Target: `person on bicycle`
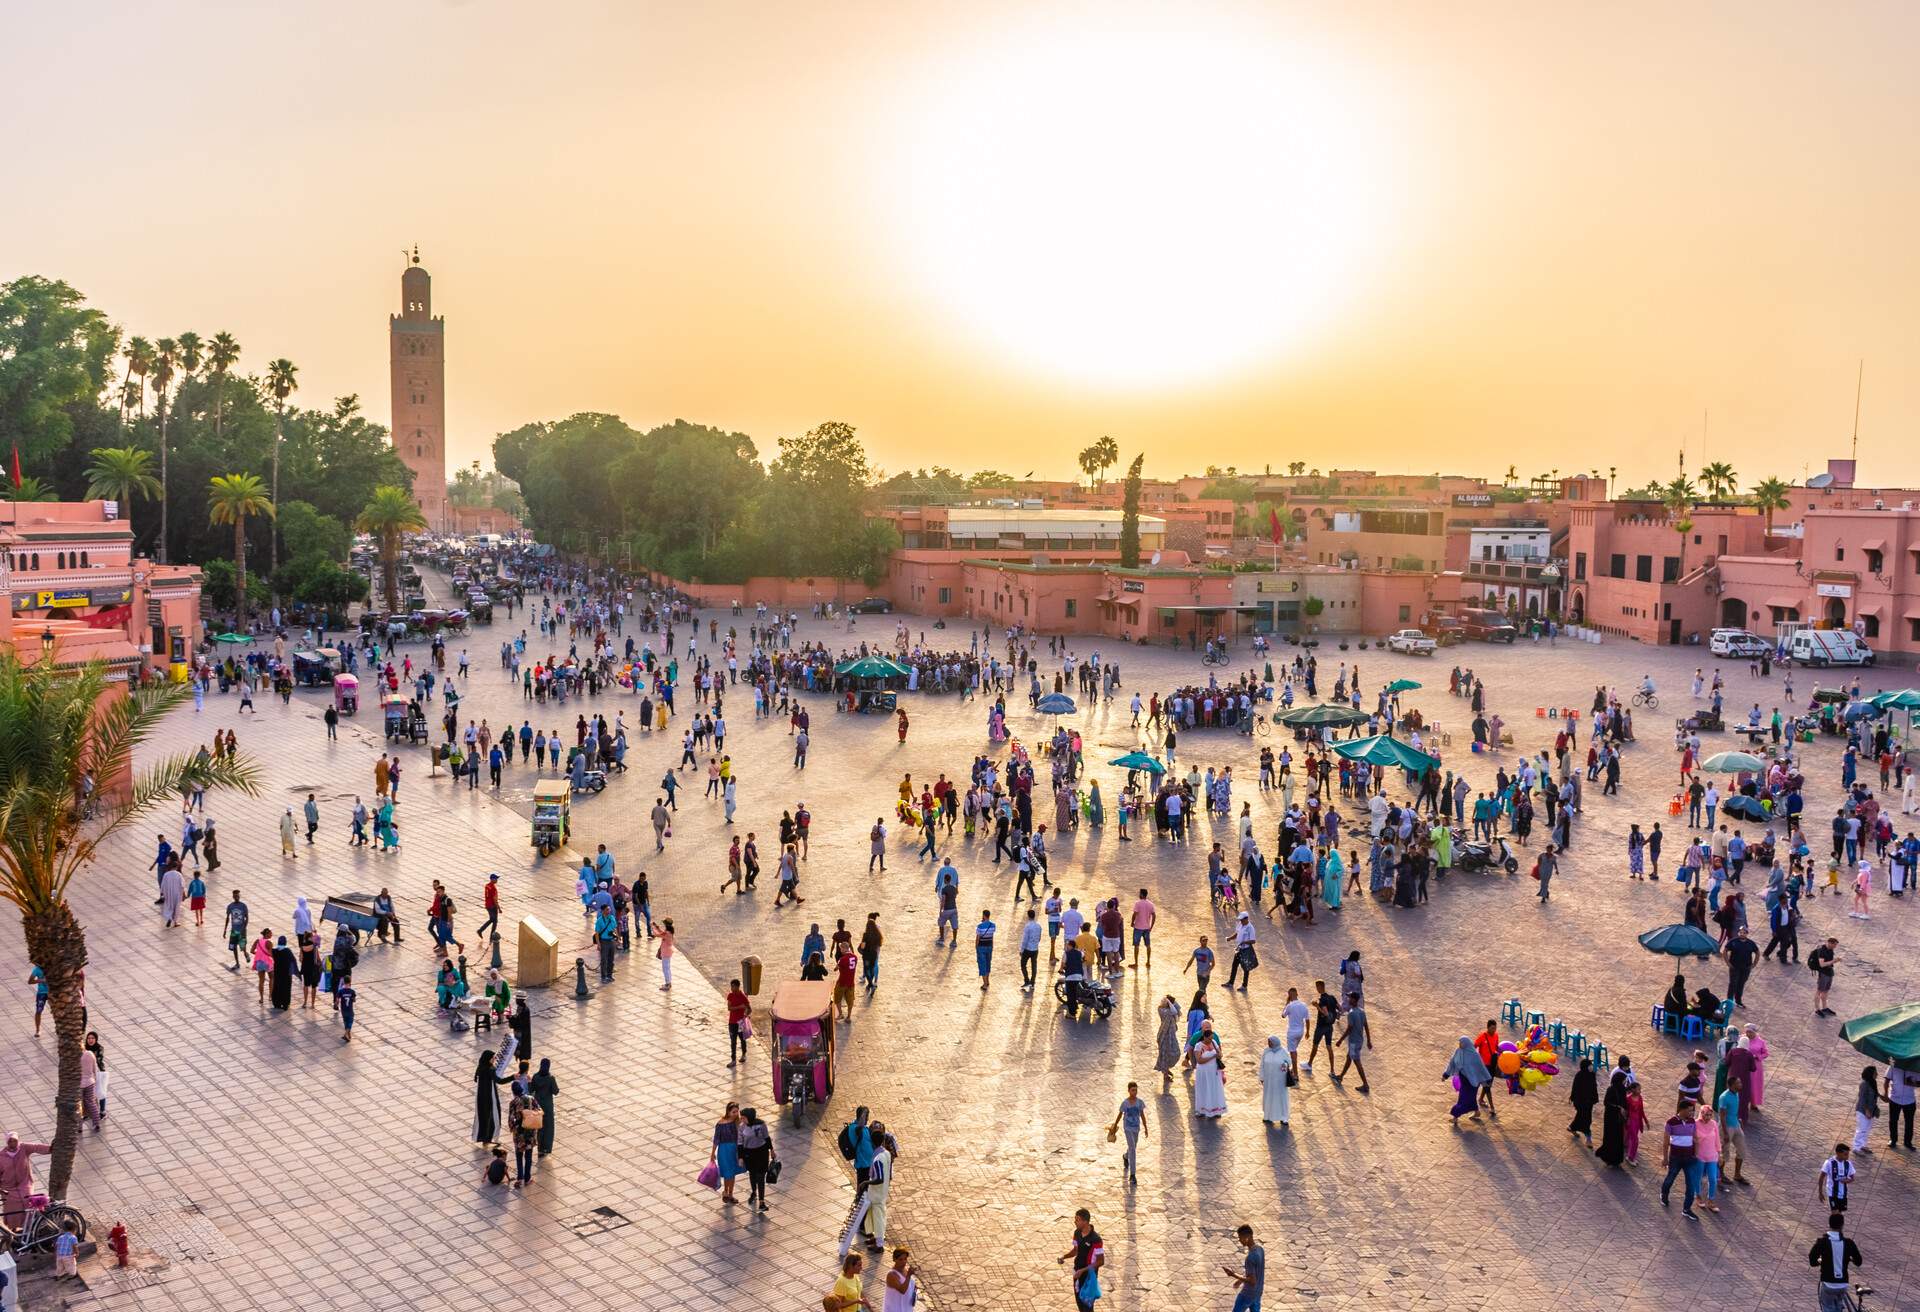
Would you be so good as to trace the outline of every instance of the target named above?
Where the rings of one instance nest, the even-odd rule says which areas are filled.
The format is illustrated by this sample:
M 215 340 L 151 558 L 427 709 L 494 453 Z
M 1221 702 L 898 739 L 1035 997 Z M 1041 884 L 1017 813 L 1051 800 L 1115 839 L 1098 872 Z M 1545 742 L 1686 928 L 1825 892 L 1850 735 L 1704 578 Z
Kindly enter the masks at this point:
M 1644 674 L 1640 687 L 1640 692 L 1643 697 L 1652 698 L 1655 694 L 1655 684 L 1650 674 Z
M 1860 1306 L 1850 1296 L 1848 1267 L 1863 1265 L 1863 1258 L 1855 1242 L 1843 1233 L 1845 1215 L 1838 1211 L 1830 1213 L 1826 1232 L 1813 1243 L 1808 1257 L 1809 1265 L 1820 1270 L 1819 1305 L 1821 1312 L 1844 1312 L 1851 1307 Z

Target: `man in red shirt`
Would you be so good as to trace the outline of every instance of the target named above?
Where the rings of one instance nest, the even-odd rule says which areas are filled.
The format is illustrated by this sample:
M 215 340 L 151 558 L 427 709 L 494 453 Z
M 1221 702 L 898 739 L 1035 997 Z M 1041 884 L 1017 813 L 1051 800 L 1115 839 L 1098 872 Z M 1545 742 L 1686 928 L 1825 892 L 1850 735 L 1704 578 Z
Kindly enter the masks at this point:
M 858 958 L 849 945 L 840 949 L 836 958 L 836 976 L 833 994 L 834 1009 L 841 1018 L 850 1021 L 854 995 L 854 989 Z
M 499 873 L 491 873 L 483 890 L 483 905 L 487 914 L 478 931 L 477 943 L 481 949 L 485 947 L 489 930 L 497 932 L 500 914 L 500 906 L 498 890 Z
M 744 1027 L 750 1015 L 751 1005 L 749 998 L 742 990 L 741 979 L 731 979 L 726 999 L 729 1037 L 729 1066 L 734 1067 L 747 1056 L 747 1036 Z

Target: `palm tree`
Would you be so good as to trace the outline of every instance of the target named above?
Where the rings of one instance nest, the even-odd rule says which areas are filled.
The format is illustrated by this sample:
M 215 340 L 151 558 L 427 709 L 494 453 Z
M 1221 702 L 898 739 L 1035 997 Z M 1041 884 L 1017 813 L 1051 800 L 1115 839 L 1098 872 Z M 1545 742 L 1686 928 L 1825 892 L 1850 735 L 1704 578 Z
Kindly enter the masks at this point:
M 296 389 L 297 366 L 284 358 L 272 360 L 267 367 L 268 384 L 275 399 L 276 425 L 272 464 L 272 484 L 271 493 L 273 504 L 278 507 L 278 480 L 286 398 Z M 277 575 L 278 557 L 278 533 L 270 530 L 270 576 Z
M 1287 469 L 1290 476 L 1298 477 L 1304 473 L 1307 467 L 1306 462 L 1297 460 L 1288 463 Z
M 130 503 L 136 495 L 142 499 L 151 499 L 162 494 L 162 483 L 152 475 L 152 454 L 131 446 L 94 448 L 91 453 L 93 461 L 88 470 L 87 496 L 91 499 L 113 499 L 121 504 L 123 514 L 131 521 Z
M 1775 511 L 1787 509 L 1790 504 L 1790 486 L 1779 478 L 1770 476 L 1752 487 L 1751 492 L 1754 503 L 1765 515 L 1765 534 L 1772 535 Z
M 1681 475 L 1661 487 L 1661 499 L 1672 515 L 1683 515 L 1691 506 L 1698 494 L 1691 480 Z
M 216 438 L 222 436 L 224 389 L 229 371 L 239 358 L 240 346 L 231 334 L 223 331 L 215 335 L 207 350 L 207 363 L 215 381 L 216 401 Z
M 420 508 L 406 489 L 391 484 L 375 488 L 371 499 L 355 520 L 355 530 L 373 535 L 379 544 L 383 584 L 390 612 L 399 610 L 398 560 L 402 538 L 407 533 L 424 531 L 428 526 Z
M 214 525 L 230 524 L 234 531 L 235 586 L 240 625 L 244 627 L 249 615 L 245 554 L 245 522 L 250 517 L 261 514 L 273 517 L 277 507 L 268 497 L 260 479 L 252 474 L 215 475 L 210 481 L 209 518 Z
M 1729 463 L 1722 461 L 1708 464 L 1700 470 L 1700 478 L 1710 498 L 1720 500 L 1729 496 L 1737 489 L 1737 474 Z
M 1099 457 L 1100 480 L 1104 483 L 1105 471 L 1117 463 L 1120 457 L 1120 452 L 1116 441 L 1107 435 L 1103 435 L 1094 445 Z
M 21 478 L 17 483 L 9 481 L 0 484 L 0 497 L 8 501 L 23 502 L 57 501 L 58 497 L 54 489 L 37 477 L 29 475 Z
M 154 380 L 159 428 L 159 441 L 162 489 L 167 485 L 168 453 L 167 430 L 167 390 L 173 376 L 178 358 L 178 345 L 172 338 L 162 338 L 156 342 L 151 372 Z M 161 501 L 161 521 L 157 556 L 160 563 L 168 563 L 168 506 L 164 495 Z
M 29 959 L 43 973 L 55 1026 L 58 1076 L 49 1188 L 55 1199 L 67 1195 L 79 1135 L 83 1025 L 82 973 L 87 963 L 85 932 L 65 898 L 74 877 L 92 867 L 100 844 L 161 803 L 197 787 L 229 787 L 251 794 L 257 791 L 254 766 L 232 755 L 206 762 L 195 756 L 169 756 L 133 778 L 130 795 L 89 798 L 85 782 L 106 783 L 129 776 L 135 751 L 187 695 L 186 684 L 140 685 L 114 681 L 101 661 L 59 671 L 53 659 L 23 666 L 15 649 L 0 650 L 0 898 L 20 909 Z M 91 801 L 97 818 L 82 820 Z
M 182 394 L 206 360 L 205 345 L 196 332 L 188 331 L 178 335 L 178 359 L 182 374 Z
M 144 379 L 152 359 L 152 346 L 144 337 L 131 337 L 122 349 L 122 354 L 127 363 L 126 373 L 123 382 L 120 415 L 120 424 L 124 427 L 129 406 L 135 401 L 136 395 L 132 390 L 136 376 L 141 379 L 137 396 L 140 412 L 144 417 Z
M 1101 454 L 1099 446 L 1095 444 L 1082 449 L 1077 458 L 1078 465 L 1089 478 L 1090 490 L 1095 477 L 1101 467 Z

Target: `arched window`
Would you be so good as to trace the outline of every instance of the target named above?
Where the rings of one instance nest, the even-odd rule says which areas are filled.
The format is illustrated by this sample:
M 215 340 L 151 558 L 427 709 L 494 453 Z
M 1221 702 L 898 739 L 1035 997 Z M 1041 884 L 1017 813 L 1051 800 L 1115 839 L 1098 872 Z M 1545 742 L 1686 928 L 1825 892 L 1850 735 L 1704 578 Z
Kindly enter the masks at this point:
M 59 551 L 56 555 L 56 569 L 65 569 L 67 564 L 66 557 L 66 553 Z
M 83 551 L 81 554 L 81 568 L 90 568 L 90 553 Z
M 31 569 L 37 571 L 40 567 L 39 557 L 37 553 L 33 553 L 31 557 Z

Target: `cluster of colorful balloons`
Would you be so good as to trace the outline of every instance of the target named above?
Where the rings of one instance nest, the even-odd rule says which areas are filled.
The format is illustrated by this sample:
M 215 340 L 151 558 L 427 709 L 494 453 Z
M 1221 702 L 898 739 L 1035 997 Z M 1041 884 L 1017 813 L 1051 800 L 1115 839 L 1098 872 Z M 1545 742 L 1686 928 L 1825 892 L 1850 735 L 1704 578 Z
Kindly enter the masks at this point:
M 1498 1074 L 1507 1077 L 1510 1094 L 1521 1095 L 1546 1085 L 1558 1072 L 1557 1055 L 1547 1043 L 1544 1028 L 1533 1025 L 1518 1041 L 1504 1041 L 1499 1044 L 1496 1062 Z

